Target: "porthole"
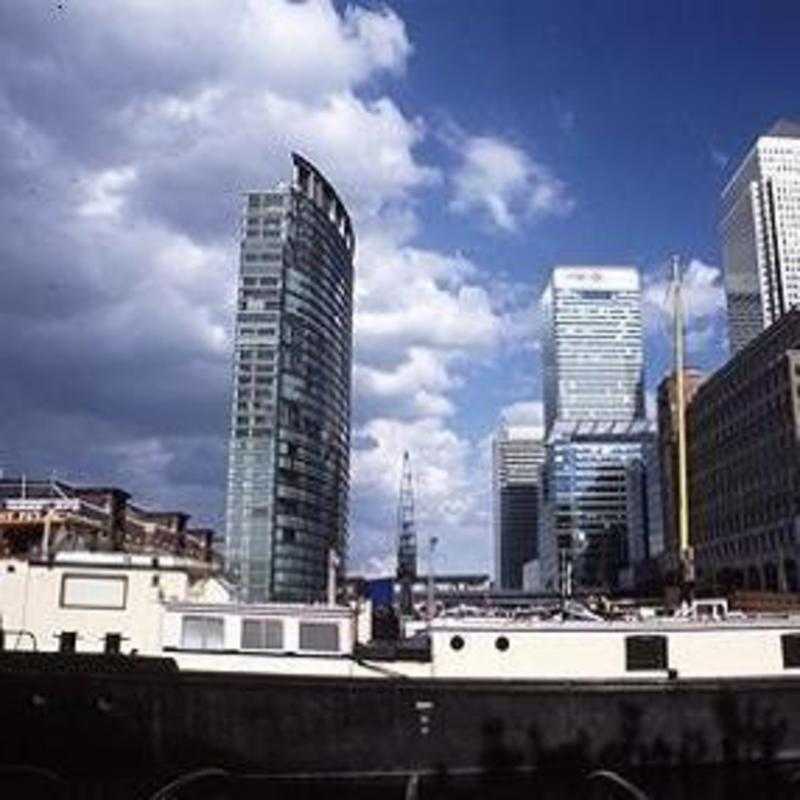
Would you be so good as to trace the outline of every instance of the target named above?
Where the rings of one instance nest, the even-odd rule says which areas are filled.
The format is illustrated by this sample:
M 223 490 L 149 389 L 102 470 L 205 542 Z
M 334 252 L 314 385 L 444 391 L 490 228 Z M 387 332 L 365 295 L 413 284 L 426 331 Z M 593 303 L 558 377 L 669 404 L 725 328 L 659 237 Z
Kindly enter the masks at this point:
M 505 636 L 501 636 L 496 639 L 495 644 L 496 649 L 503 652 L 509 649 L 509 640 Z
M 452 637 L 450 641 L 450 645 L 452 649 L 458 651 L 463 649 L 465 642 L 461 636 L 456 635 Z

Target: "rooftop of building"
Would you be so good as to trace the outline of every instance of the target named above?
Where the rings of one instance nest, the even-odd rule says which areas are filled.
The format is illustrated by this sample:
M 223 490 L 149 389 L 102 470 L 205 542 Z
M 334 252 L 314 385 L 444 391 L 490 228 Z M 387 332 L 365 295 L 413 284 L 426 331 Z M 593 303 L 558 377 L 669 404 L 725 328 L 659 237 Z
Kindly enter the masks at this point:
M 640 276 L 639 269 L 633 265 L 557 265 L 553 269 L 549 286 L 559 289 L 613 290 L 636 291 L 640 289 Z
M 331 221 L 338 225 L 352 255 L 355 249 L 355 237 L 350 217 L 346 207 L 331 183 L 315 165 L 302 155 L 297 152 L 292 152 L 291 156 L 294 170 L 294 186 L 301 191 L 306 191 L 306 182 L 311 175 L 321 189 L 322 197 L 315 196 L 315 203 L 320 206 L 323 199 L 328 207 L 324 210 L 331 215 Z
M 779 118 L 763 136 L 782 138 L 800 138 L 800 121 L 797 121 L 785 118 Z
M 0 553 L 11 541 L 18 550 L 27 539 L 19 533 L 23 527 L 31 537 L 29 544 L 34 547 L 47 519 L 53 519 L 65 534 L 64 541 L 70 540 L 72 550 L 79 538 L 86 546 L 119 548 L 125 551 L 206 552 L 209 556 L 214 534 L 213 529 L 186 527 L 191 514 L 180 511 L 143 508 L 130 502 L 131 494 L 117 487 L 106 485 L 74 485 L 61 480 L 20 477 L 0 477 Z
M 542 441 L 544 437 L 544 429 L 542 425 L 513 425 L 503 424 L 498 430 L 496 439 L 501 442 L 534 441 Z
M 793 120 L 788 118 L 778 118 L 767 131 L 757 133 L 746 142 L 738 146 L 725 165 L 723 173 L 724 179 L 723 197 L 728 193 L 748 160 L 752 155 L 760 138 L 800 138 L 800 121 Z
M 288 193 L 293 189 L 307 196 L 329 216 L 331 222 L 338 227 L 352 258 L 355 248 L 355 236 L 349 212 L 331 183 L 313 163 L 297 152 L 291 152 L 293 175 L 291 183 L 281 179 L 270 190 L 258 189 L 249 189 L 242 192 L 245 197 L 253 195 L 275 195 Z
M 753 365 L 767 365 L 771 362 L 763 357 L 770 348 L 777 347 L 780 353 L 800 348 L 800 310 L 792 308 L 748 343 L 717 370 L 703 381 L 694 399 L 713 391 L 719 383 L 741 369 L 752 369 Z M 789 334 L 792 330 L 798 331 L 794 337 Z
M 708 376 L 705 372 L 698 368 L 693 366 L 688 366 L 683 368 L 683 373 L 685 378 L 704 380 Z M 663 376 L 659 383 L 659 391 L 662 387 L 666 387 L 675 377 L 675 370 L 671 370 L 663 375 Z

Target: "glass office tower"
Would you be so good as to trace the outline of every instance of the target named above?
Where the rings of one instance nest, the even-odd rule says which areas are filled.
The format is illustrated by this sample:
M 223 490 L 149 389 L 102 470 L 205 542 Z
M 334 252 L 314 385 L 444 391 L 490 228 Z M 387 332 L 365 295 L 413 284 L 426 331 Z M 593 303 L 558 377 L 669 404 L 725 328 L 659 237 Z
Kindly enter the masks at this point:
M 575 587 L 618 589 L 620 572 L 633 567 L 646 556 L 640 543 L 647 534 L 640 516 L 631 515 L 632 506 L 648 504 L 645 487 L 637 487 L 637 495 L 631 496 L 629 472 L 632 465 L 643 461 L 654 440 L 653 424 L 642 418 L 627 422 L 591 423 L 556 423 L 551 433 L 545 470 L 546 480 L 543 489 L 547 516 L 545 522 L 547 533 L 541 548 L 542 572 L 550 590 L 559 587 L 559 555 L 567 550 L 572 560 Z
M 243 598 L 250 601 L 281 600 L 323 600 L 333 555 L 341 566 L 346 550 L 348 512 L 353 259 L 355 240 L 349 216 L 333 188 L 312 164 L 293 153 L 293 181 L 266 192 L 247 192 L 242 229 L 236 317 L 234 371 L 231 413 L 225 543 L 226 567 L 238 583 Z
M 540 546 L 543 579 L 549 589 L 563 588 L 565 563 L 569 562 L 576 586 L 615 588 L 619 571 L 630 566 L 633 539 L 643 532 L 631 530 L 628 521 L 627 469 L 632 461 L 642 459 L 644 446 L 653 436 L 644 416 L 641 287 L 638 269 L 624 266 L 588 266 L 584 267 L 556 267 L 542 298 L 545 425 L 547 433 L 547 456 L 543 480 L 544 513 Z
M 630 420 L 644 416 L 641 290 L 639 273 L 635 267 L 556 267 L 542 298 L 545 423 L 548 432 L 556 419 L 563 422 L 608 421 Z
M 791 308 L 800 306 L 800 123 L 780 119 L 766 134 L 758 137 L 723 189 L 720 227 L 728 316 L 728 328 L 731 352 L 736 353 Z

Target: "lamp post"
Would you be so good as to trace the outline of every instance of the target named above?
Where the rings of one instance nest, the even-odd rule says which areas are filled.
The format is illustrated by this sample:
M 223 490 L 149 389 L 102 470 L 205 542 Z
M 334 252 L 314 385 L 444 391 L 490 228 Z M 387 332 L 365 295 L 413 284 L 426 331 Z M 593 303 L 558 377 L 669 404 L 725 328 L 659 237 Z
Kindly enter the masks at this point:
M 434 554 L 435 548 L 438 543 L 438 537 L 430 535 L 428 543 L 428 568 L 427 591 L 427 604 L 426 613 L 428 626 L 430 627 L 432 621 L 435 613 L 434 574 Z

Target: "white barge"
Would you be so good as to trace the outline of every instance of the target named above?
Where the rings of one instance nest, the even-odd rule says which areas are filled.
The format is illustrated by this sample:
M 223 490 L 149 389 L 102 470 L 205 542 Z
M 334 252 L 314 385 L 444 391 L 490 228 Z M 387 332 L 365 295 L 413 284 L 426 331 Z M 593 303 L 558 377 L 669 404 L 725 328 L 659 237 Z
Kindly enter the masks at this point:
M 6 732 L 0 741 L 0 764 L 34 763 L 62 774 L 98 768 L 93 748 L 103 748 L 103 768 L 111 774 L 154 773 L 212 765 L 250 774 L 337 774 L 531 768 L 578 763 L 598 766 L 792 760 L 800 758 L 800 618 L 785 616 L 750 618 L 726 616 L 724 604 L 711 604 L 703 616 L 628 621 L 541 619 L 531 620 L 438 618 L 414 637 L 395 642 L 371 642 L 368 606 L 238 604 L 204 564 L 170 557 L 62 552 L 47 560 L 0 560 L 0 615 L 3 649 L 0 653 L 0 689 Z

